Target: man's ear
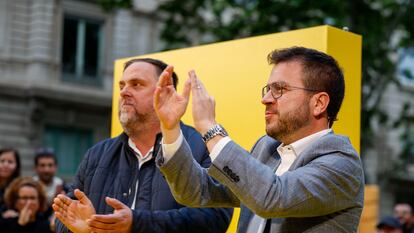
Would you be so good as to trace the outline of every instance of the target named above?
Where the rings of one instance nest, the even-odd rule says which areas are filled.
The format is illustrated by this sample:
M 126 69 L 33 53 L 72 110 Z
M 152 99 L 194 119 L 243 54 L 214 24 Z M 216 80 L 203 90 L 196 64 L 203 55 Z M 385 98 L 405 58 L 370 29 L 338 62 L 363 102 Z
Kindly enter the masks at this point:
M 325 92 L 320 92 L 318 93 L 313 95 L 312 97 L 311 104 L 312 110 L 311 110 L 314 117 L 318 118 L 325 114 L 327 114 L 327 108 L 329 104 L 330 100 L 329 95 Z

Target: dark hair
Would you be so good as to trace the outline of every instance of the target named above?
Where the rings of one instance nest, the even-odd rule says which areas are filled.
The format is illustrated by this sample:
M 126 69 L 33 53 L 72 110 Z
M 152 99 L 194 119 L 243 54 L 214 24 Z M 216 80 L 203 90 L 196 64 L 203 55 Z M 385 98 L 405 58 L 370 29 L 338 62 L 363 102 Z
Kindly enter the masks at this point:
M 151 64 L 155 66 L 157 71 L 157 73 L 158 77 L 168 65 L 164 62 L 160 60 L 149 58 L 137 58 L 127 61 L 124 65 L 124 71 L 131 65 L 134 63 L 139 62 L 143 62 Z M 173 81 L 173 85 L 176 90 L 178 83 L 178 77 L 175 72 L 173 72 L 172 77 Z
M 53 149 L 49 148 L 39 148 L 36 152 L 35 156 L 34 161 L 35 166 L 37 166 L 40 159 L 43 158 L 52 158 L 54 161 L 55 165 L 59 164 L 58 163 L 58 162 Z
M 17 150 L 12 148 L 3 148 L 1 149 L 0 150 L 0 158 L 4 153 L 11 152 L 12 152 L 16 161 L 16 168 L 11 176 L 7 182 L 6 185 L 8 184 L 14 179 L 20 176 L 21 170 L 21 165 L 20 156 Z
M 291 47 L 272 51 L 268 56 L 268 60 L 269 64 L 276 64 L 284 62 L 297 61 L 302 64 L 304 76 L 303 81 L 305 88 L 317 90 L 325 92 L 329 95 L 330 99 L 327 109 L 329 127 L 331 127 L 336 120 L 337 114 L 339 111 L 344 97 L 345 85 L 343 73 L 336 60 L 331 56 L 317 50 L 301 47 Z
M 31 177 L 21 177 L 16 179 L 10 184 L 6 190 L 5 195 L 5 202 L 8 208 L 12 209 L 16 209 L 16 204 L 19 197 L 19 190 L 23 187 L 32 187 L 36 190 L 38 194 L 39 206 L 39 211 L 42 212 L 46 211 L 47 207 L 47 199 L 46 192 L 44 187 L 40 182 L 36 181 Z

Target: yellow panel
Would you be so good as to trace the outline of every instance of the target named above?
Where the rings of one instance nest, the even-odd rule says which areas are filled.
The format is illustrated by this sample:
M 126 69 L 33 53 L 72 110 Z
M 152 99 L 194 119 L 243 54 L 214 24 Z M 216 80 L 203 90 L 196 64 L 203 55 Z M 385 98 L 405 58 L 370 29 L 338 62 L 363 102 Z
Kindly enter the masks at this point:
M 366 185 L 365 189 L 364 208 L 362 214 L 360 223 L 358 231 L 360 233 L 370 233 L 375 232 L 376 226 L 378 222 L 379 204 L 379 189 L 377 185 Z
M 337 118 L 338 118 L 338 122 L 335 123 L 333 128 L 335 132 L 349 136 L 353 145 L 359 153 L 360 149 L 360 129 L 361 121 L 360 117 L 361 107 L 361 78 L 362 40 L 361 36 L 351 33 L 347 33 L 342 30 L 331 27 L 328 27 L 328 42 L 327 53 L 334 57 L 339 63 L 344 73 L 346 81 L 345 98 L 342 106 Z
M 346 94 L 342 109 L 338 117 L 339 121 L 334 124 L 334 129 L 336 133 L 348 135 L 359 152 L 360 130 L 361 68 L 361 36 L 328 26 L 320 26 L 311 28 L 248 38 L 225 42 L 140 56 L 160 59 L 175 66 L 175 70 L 180 78 L 182 84 L 187 77 L 187 72 L 191 69 L 195 69 L 199 77 L 205 84 L 209 92 L 216 100 L 216 111 L 217 121 L 223 125 L 233 139 L 247 150 L 251 148 L 256 140 L 265 133 L 264 116 L 264 107 L 261 103 L 261 88 L 266 84 L 271 68 L 267 63 L 267 56 L 272 50 L 282 48 L 294 46 L 302 46 L 316 49 L 327 53 L 335 57 L 345 72 L 346 86 Z M 125 58 L 115 61 L 113 110 L 112 125 L 112 136 L 118 135 L 122 130 L 119 124 L 117 115 L 118 109 L 118 98 L 119 94 L 118 81 L 122 74 L 123 63 L 131 58 Z M 192 124 L 191 111 L 187 111 L 182 121 L 188 124 Z M 229 232 L 236 232 L 236 217 L 229 229 Z M 182 86 L 180 83 L 177 89 L 181 90 Z

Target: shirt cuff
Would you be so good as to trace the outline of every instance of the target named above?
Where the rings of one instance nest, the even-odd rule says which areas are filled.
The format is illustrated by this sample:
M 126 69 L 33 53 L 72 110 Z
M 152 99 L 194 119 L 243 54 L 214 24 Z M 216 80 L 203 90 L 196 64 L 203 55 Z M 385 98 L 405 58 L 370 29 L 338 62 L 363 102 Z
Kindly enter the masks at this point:
M 180 134 L 176 141 L 171 144 L 165 144 L 163 138 L 162 141 L 162 148 L 164 160 L 165 165 L 169 160 L 170 160 L 177 151 L 183 142 L 183 135 L 181 130 L 180 129 Z
M 226 145 L 231 141 L 230 137 L 226 136 L 219 140 L 215 146 L 213 148 L 210 154 L 211 161 L 212 163 L 215 159 Z

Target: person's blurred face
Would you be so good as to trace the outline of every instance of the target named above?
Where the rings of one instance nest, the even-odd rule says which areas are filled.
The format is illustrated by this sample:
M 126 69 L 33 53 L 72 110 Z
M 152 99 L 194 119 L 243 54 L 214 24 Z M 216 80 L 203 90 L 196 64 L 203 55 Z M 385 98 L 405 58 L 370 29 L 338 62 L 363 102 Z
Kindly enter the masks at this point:
M 410 206 L 407 204 L 397 204 L 394 208 L 394 217 L 398 218 L 401 224 L 406 224 L 410 219 L 412 215 L 411 212 L 412 211 Z
M 30 186 L 24 186 L 19 189 L 18 194 L 18 199 L 15 207 L 20 213 L 27 204 L 28 208 L 31 212 L 31 217 L 35 216 L 40 207 L 39 200 L 39 196 L 37 191 L 34 187 Z
M 0 155 L 0 178 L 6 179 L 10 178 L 16 169 L 17 165 L 16 159 L 14 153 L 12 152 L 6 152 Z
M 53 178 L 55 175 L 56 174 L 57 166 L 54 159 L 52 158 L 45 157 L 43 158 L 39 158 L 38 161 L 37 166 L 36 164 L 35 170 L 40 179 L 43 183 L 48 184 L 52 182 Z

